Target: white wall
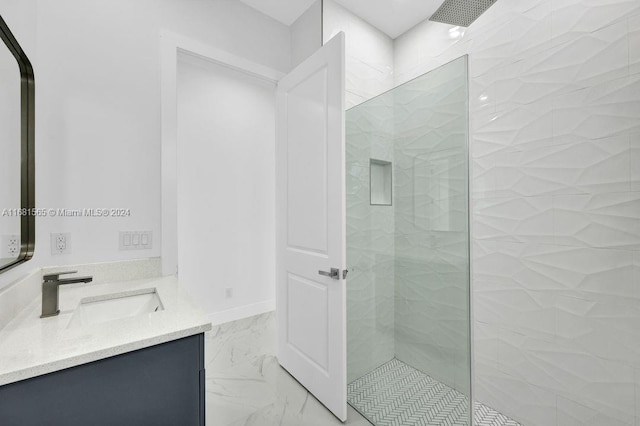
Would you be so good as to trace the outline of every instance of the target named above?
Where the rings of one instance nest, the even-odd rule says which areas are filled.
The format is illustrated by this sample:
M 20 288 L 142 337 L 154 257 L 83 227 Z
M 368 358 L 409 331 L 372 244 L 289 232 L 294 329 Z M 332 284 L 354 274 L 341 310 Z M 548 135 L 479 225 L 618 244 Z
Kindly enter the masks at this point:
M 34 65 L 36 78 L 36 121 L 37 203 L 39 207 L 122 207 L 131 209 L 132 217 L 119 219 L 75 218 L 44 218 L 38 220 L 35 259 L 9 273 L 0 276 L 0 288 L 35 265 L 69 264 L 160 256 L 160 61 L 159 34 L 161 30 L 170 30 L 278 70 L 287 71 L 290 67 L 290 29 L 237 1 L 230 0 L 185 2 L 180 0 L 99 1 L 95 0 L 23 1 L 0 0 L 0 11 L 20 39 L 22 34 L 28 34 L 31 40 L 24 45 Z M 118 251 L 118 234 L 119 230 L 151 230 L 154 234 L 153 250 L 141 251 Z M 50 232 L 71 232 L 72 255 L 50 256 Z
M 275 285 L 275 84 L 187 54 L 179 54 L 178 69 L 178 260 L 180 280 L 208 314 L 217 314 L 212 319 L 235 319 L 238 315 L 228 312 L 221 316 L 220 312 L 235 309 L 256 309 L 255 313 L 274 309 Z M 228 298 L 225 292 L 228 287 L 233 294 Z
M 292 68 L 298 65 L 316 51 L 323 45 L 322 34 L 322 0 L 317 0 L 290 26 L 291 36 L 291 58 Z

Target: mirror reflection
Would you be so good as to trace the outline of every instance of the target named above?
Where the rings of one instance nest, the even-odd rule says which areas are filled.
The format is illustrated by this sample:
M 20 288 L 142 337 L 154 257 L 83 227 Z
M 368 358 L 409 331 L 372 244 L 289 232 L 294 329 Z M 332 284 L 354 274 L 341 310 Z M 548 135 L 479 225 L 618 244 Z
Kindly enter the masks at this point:
M 13 262 L 20 256 L 20 228 L 21 222 L 19 211 L 21 203 L 21 78 L 18 64 L 12 53 L 4 43 L 0 43 L 0 168 L 2 172 L 0 180 L 0 268 Z
M 35 233 L 35 141 L 34 130 L 35 108 L 35 96 L 33 70 L 29 60 L 3 18 L 0 15 L 0 187 L 0 274 L 32 258 L 34 249 Z

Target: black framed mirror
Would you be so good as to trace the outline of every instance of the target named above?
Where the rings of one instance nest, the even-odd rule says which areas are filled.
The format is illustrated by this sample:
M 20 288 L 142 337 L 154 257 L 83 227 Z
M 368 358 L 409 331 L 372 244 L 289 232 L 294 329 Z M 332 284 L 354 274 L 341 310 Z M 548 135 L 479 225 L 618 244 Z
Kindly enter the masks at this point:
M 0 45 L 0 213 L 0 273 L 29 260 L 33 254 L 35 242 L 35 218 L 37 214 L 35 207 L 35 157 L 34 153 L 35 143 L 35 92 L 33 68 L 28 58 L 2 17 L 0 15 L 0 37 L 4 43 Z

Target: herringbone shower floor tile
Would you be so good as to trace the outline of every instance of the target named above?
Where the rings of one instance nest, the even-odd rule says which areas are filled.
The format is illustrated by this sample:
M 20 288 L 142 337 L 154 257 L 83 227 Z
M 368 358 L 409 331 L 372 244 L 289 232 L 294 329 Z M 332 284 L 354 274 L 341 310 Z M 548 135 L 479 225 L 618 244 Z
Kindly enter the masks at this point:
M 348 402 L 358 411 L 377 426 L 467 426 L 468 398 L 454 389 L 449 387 L 418 370 L 396 359 L 393 359 L 349 384 L 348 389 Z M 518 423 L 482 404 L 476 404 L 474 413 L 477 426 L 520 426 Z

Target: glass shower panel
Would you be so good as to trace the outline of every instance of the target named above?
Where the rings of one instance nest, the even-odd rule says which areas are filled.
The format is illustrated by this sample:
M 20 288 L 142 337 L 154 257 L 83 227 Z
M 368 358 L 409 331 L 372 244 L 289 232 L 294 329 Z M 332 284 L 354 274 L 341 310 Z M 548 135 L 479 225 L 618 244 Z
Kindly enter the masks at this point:
M 368 101 L 366 108 L 353 108 L 347 112 L 346 126 L 347 242 L 347 255 L 349 270 L 347 290 L 348 383 L 379 366 L 394 357 L 394 270 L 395 266 L 394 249 L 395 238 L 394 231 L 395 223 L 393 206 L 372 204 L 370 167 L 372 160 L 393 164 L 393 98 L 389 93 Z
M 406 416 L 421 419 L 423 425 L 470 424 L 470 360 L 469 275 L 468 113 L 467 60 L 463 57 L 347 111 L 347 262 L 350 270 L 347 287 L 349 403 L 375 424 L 401 425 Z M 392 199 L 390 204 L 378 205 L 369 203 L 371 161 L 391 165 Z

